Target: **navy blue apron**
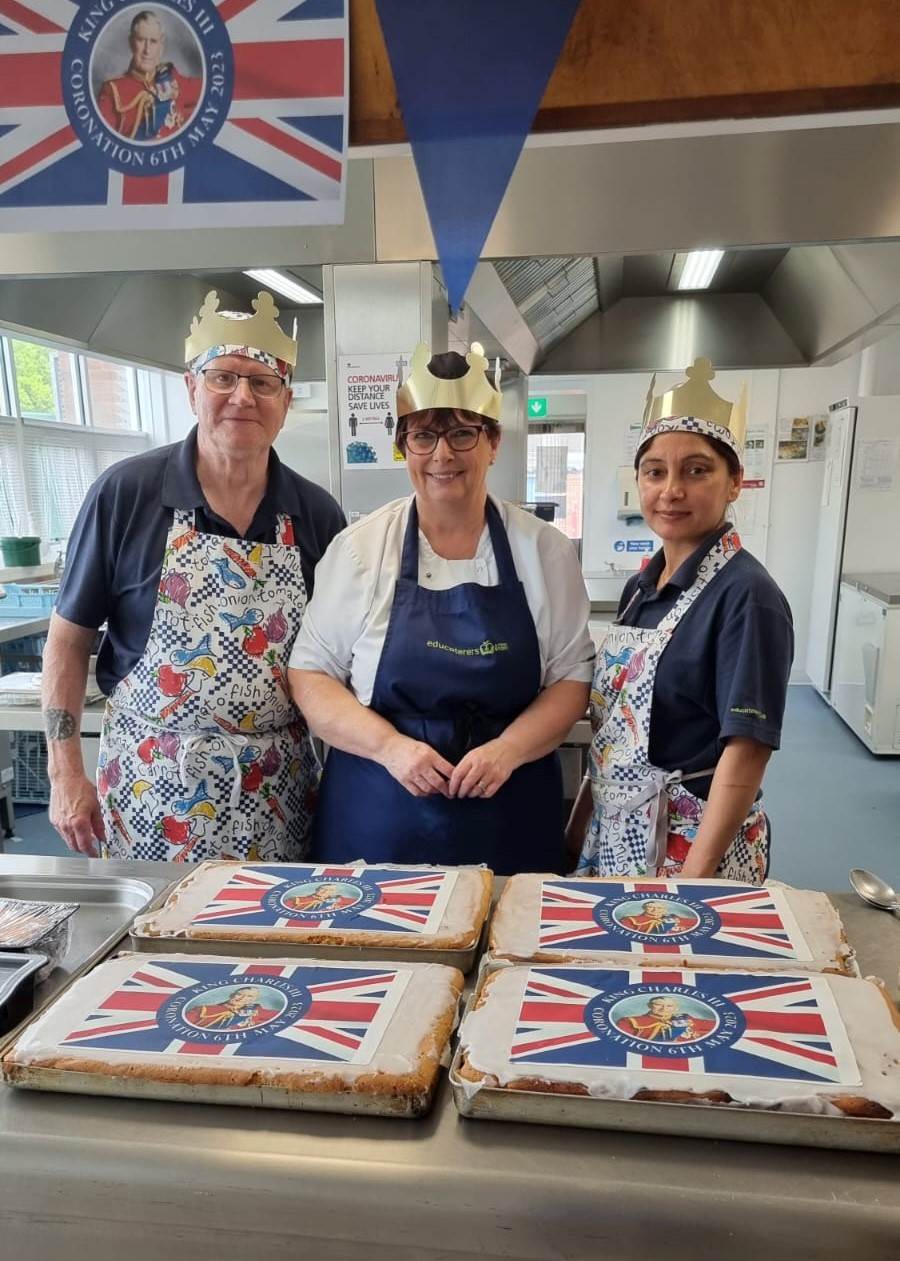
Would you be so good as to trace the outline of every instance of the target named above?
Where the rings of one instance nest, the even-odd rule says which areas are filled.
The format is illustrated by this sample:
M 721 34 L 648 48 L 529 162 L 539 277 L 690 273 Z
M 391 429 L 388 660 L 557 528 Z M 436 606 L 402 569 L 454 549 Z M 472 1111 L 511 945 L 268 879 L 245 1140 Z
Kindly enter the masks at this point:
M 371 707 L 403 734 L 429 744 L 454 766 L 469 750 L 498 736 L 539 695 L 541 668 L 537 634 L 499 512 L 488 499 L 487 519 L 500 580 L 496 587 L 465 583 L 447 590 L 430 590 L 418 584 L 419 548 L 418 513 L 412 501 L 390 619 L 374 685 Z M 563 870 L 562 778 L 555 752 L 518 768 L 492 798 L 448 799 L 439 794 L 416 798 L 375 761 L 333 749 L 327 758 L 314 823 L 313 854 L 317 862 L 343 862 L 361 857 L 370 862 L 458 864 L 485 863 L 499 874 Z

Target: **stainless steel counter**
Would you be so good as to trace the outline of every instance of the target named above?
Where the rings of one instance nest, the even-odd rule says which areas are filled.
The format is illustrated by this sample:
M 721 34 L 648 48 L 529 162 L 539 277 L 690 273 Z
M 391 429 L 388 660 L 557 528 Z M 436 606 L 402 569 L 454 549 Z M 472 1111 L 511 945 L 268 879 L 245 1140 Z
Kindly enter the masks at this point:
M 0 731 L 44 731 L 45 721 L 42 709 L 39 704 L 28 705 L 22 704 L 0 704 Z M 95 736 L 100 734 L 105 706 L 105 701 L 96 701 L 84 706 L 80 728 L 81 735 Z
M 888 606 L 895 606 L 900 605 L 900 572 L 874 572 L 870 573 L 846 573 L 841 576 L 841 581 L 871 596 L 875 599 Z
M 451 1105 L 444 1082 L 431 1117 L 415 1122 L 38 1094 L 0 1087 L 0 1139 L 4 1158 L 0 1189 L 0 1257 L 24 1261 L 83 1254 L 93 1261 L 204 1261 L 282 1261 L 293 1253 L 326 1261 L 455 1261 L 468 1257 L 557 1261 L 715 1257 L 837 1261 L 882 1261 L 895 1254 L 900 1232 L 900 1163 L 892 1157 L 462 1120 Z M 842 894 L 836 899 L 865 971 L 889 973 L 895 988 L 900 957 L 900 921 Z M 91 870 L 158 876 L 165 864 L 93 864 Z M 46 872 L 86 869 L 87 859 L 35 860 Z
M 49 627 L 49 614 L 23 614 L 17 615 L 11 612 L 4 615 L 0 609 L 0 643 L 9 642 L 24 637 L 46 633 Z

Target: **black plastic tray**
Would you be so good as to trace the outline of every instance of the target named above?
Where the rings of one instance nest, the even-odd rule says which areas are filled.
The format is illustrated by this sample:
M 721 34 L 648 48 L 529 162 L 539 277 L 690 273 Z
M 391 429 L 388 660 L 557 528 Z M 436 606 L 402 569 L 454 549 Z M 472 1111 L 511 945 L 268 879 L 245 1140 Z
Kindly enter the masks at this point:
M 38 972 L 48 963 L 46 954 L 16 952 L 0 952 L 0 1035 L 14 1027 L 30 1013 L 33 1004 L 35 983 Z

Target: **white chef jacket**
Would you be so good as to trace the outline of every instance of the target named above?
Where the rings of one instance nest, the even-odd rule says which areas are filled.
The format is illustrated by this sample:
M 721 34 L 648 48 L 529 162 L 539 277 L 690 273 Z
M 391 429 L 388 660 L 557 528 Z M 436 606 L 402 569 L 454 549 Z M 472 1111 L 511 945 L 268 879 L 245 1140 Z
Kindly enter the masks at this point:
M 390 502 L 342 531 L 333 539 L 316 568 L 314 592 L 292 650 L 290 668 L 322 672 L 348 685 L 361 704 L 370 704 L 400 570 L 404 537 L 413 496 Z M 570 540 L 550 524 L 513 505 L 492 497 L 508 534 L 513 560 L 535 624 L 540 652 L 542 689 L 562 680 L 590 682 L 593 676 L 594 647 L 587 627 L 589 604 L 577 554 Z M 500 582 L 489 531 L 485 524 L 474 558 L 450 561 L 437 555 L 419 531 L 419 584 L 440 591 L 466 582 L 495 587 Z

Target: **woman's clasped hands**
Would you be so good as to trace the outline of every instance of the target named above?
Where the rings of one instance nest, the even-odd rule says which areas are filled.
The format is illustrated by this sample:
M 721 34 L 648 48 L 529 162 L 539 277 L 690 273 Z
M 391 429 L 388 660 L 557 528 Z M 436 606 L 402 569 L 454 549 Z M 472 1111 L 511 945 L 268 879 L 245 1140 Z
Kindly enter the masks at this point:
M 384 747 L 380 761 L 385 768 L 413 796 L 422 797 L 438 793 L 448 798 L 491 798 L 524 760 L 512 744 L 501 736 L 469 750 L 455 767 L 428 744 L 397 733 Z

